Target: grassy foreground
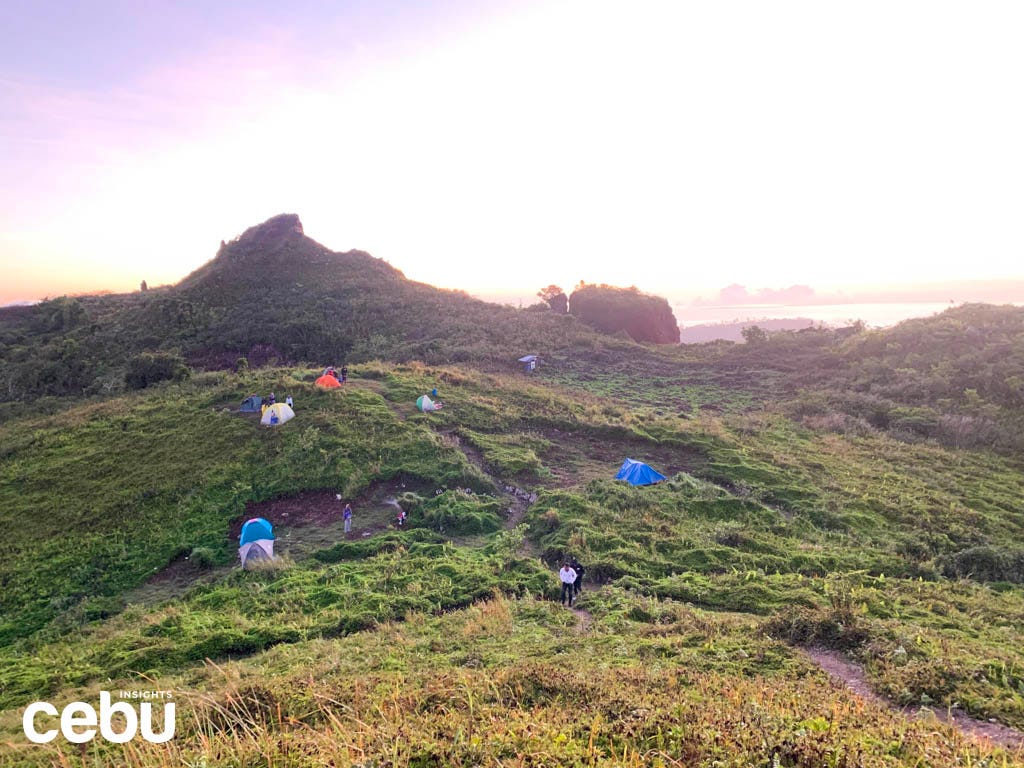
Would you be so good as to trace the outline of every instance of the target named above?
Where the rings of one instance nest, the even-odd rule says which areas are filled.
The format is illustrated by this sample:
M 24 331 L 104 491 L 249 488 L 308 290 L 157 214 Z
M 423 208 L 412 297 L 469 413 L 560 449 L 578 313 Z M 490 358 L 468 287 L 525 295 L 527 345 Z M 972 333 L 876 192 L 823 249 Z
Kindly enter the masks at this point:
M 800 645 L 827 645 L 863 663 L 873 687 L 900 703 L 952 706 L 1024 728 L 1024 589 L 1015 558 L 1024 545 L 1024 473 L 1012 457 L 897 441 L 883 434 L 839 435 L 814 431 L 768 411 L 678 416 L 660 402 L 613 401 L 579 391 L 568 377 L 555 384 L 453 369 L 369 364 L 353 368 L 353 385 L 340 392 L 318 392 L 307 369 L 271 369 L 238 376 L 216 373 L 48 416 L 27 415 L 0 425 L 0 518 L 9 532 L 0 561 L 0 765 L 841 765 L 1003 765 L 1020 759 L 927 719 L 911 720 L 838 689 L 799 652 Z M 233 570 L 232 523 L 276 499 L 316 489 L 364 500 L 388 483 L 404 483 L 409 530 L 384 530 L 283 559 L 277 569 L 254 573 Z M 96 701 L 99 690 L 173 689 L 179 702 L 178 737 L 169 745 L 33 746 L 21 735 L 20 710 L 32 699 Z M 296 397 L 297 419 L 272 431 L 232 411 L 245 395 L 271 390 Z M 139 604 L 134 591 L 186 554 L 206 563 L 194 587 Z M 553 565 L 569 553 L 586 563 L 590 585 L 577 614 L 558 607 Z M 660 487 L 632 489 L 609 479 L 626 455 L 647 461 L 671 475 Z M 438 386 L 446 409 L 424 416 L 412 402 Z M 505 493 L 508 485 L 537 495 L 531 505 Z M 274 519 L 282 536 L 296 528 Z

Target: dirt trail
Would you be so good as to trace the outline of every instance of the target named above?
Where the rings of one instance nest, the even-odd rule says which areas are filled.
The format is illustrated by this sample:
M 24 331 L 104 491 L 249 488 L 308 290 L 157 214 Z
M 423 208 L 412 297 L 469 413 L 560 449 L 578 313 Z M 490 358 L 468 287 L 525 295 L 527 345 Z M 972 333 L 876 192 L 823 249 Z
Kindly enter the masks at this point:
M 571 609 L 577 617 L 578 621 L 575 630 L 576 634 L 583 634 L 589 632 L 594 621 L 592 614 L 588 611 L 584 609 L 574 607 Z
M 872 691 L 867 681 L 862 667 L 832 650 L 820 648 L 808 648 L 803 651 L 811 661 L 838 681 L 862 698 L 900 711 L 909 718 L 916 718 L 924 708 L 919 706 L 899 707 L 884 697 Z M 1024 733 L 1003 724 L 975 719 L 960 710 L 929 709 L 939 721 L 950 724 L 962 732 L 973 737 L 986 739 L 991 742 L 1013 750 L 1024 751 Z
M 513 485 L 505 483 L 488 468 L 481 452 L 474 446 L 460 437 L 453 428 L 438 430 L 461 451 L 469 462 L 490 478 L 497 488 L 505 493 L 508 498 L 508 513 L 505 520 L 505 527 L 510 530 L 521 523 L 529 506 L 536 500 L 536 494 Z

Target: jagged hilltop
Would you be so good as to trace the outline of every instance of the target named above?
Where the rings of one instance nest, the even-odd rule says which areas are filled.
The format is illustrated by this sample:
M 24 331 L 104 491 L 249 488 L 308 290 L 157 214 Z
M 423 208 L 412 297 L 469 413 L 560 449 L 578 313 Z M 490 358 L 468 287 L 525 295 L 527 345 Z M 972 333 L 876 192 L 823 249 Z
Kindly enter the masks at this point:
M 410 280 L 389 264 L 362 251 L 335 252 L 305 235 L 299 216 L 284 213 L 250 229 L 219 248 L 216 257 L 173 286 L 130 294 L 60 298 L 33 306 L 0 311 L 0 358 L 6 362 L 0 383 L 0 399 L 15 400 L 44 395 L 77 395 L 116 390 L 132 357 L 144 353 L 170 354 L 197 368 L 234 368 L 241 357 L 252 365 L 303 361 L 422 360 L 429 362 L 496 361 L 509 365 L 523 353 L 626 348 L 628 344 L 601 336 L 572 317 L 518 310 L 474 299 L 462 291 L 445 290 Z

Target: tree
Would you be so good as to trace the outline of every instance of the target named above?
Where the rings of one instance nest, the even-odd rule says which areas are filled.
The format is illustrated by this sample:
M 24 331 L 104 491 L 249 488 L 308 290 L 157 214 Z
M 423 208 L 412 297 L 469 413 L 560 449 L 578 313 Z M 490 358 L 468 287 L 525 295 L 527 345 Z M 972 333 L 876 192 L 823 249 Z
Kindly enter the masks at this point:
M 556 285 L 552 284 L 538 291 L 537 295 L 548 304 L 551 309 L 560 314 L 564 314 L 568 312 L 568 298 L 562 289 Z
M 741 330 L 741 334 L 746 343 L 750 345 L 764 343 L 768 338 L 768 333 L 758 325 L 752 325 Z
M 141 389 L 156 383 L 169 380 L 176 381 L 187 379 L 190 375 L 190 371 L 182 357 L 178 353 L 158 352 L 144 352 L 129 359 L 125 376 L 125 383 L 131 389 Z
M 680 339 L 679 327 L 669 304 L 665 298 L 645 294 L 630 289 L 604 285 L 585 285 L 576 289 L 571 296 L 569 302 L 571 314 L 600 331 L 612 335 L 620 334 L 639 342 L 668 343 L 678 343 Z

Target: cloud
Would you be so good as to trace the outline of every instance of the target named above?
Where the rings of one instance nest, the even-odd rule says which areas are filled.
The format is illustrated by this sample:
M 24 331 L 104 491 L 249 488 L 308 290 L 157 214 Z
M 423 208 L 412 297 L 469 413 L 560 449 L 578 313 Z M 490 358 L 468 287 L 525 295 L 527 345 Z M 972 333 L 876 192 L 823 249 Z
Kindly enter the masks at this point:
M 745 286 L 734 283 L 720 290 L 717 298 L 709 300 L 698 298 L 693 301 L 694 306 L 722 306 L 772 304 L 785 304 L 794 305 L 819 303 L 824 297 L 819 296 L 814 289 L 806 285 L 793 285 L 787 288 L 780 289 L 762 288 L 755 293 L 751 293 Z

